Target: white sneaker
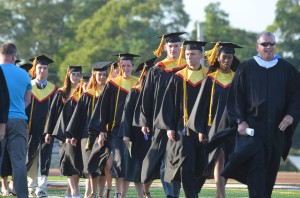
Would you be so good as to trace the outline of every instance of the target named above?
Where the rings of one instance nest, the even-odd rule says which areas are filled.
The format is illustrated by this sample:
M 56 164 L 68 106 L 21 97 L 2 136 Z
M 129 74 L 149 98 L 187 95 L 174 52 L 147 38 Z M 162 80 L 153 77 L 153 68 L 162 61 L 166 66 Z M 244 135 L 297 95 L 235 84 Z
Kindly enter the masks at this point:
M 39 198 L 47 198 L 48 196 L 48 195 L 46 190 L 40 189 L 40 190 L 36 192 L 36 196 Z

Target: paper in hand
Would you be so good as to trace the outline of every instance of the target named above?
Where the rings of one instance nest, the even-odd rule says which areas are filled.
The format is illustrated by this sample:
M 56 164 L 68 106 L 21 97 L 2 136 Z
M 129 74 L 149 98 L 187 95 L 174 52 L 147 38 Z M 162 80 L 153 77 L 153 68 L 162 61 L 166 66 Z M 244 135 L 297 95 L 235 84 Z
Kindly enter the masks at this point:
M 129 152 L 130 157 L 132 158 L 132 152 L 131 154 L 132 144 L 132 140 L 131 142 L 130 140 L 126 146 Z

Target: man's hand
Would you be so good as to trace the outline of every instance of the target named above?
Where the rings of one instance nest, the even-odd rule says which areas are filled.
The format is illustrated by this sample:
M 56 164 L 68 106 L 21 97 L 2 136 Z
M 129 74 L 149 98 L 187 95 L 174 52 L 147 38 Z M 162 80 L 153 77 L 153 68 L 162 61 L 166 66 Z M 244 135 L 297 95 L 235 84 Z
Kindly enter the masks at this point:
M 130 142 L 130 138 L 128 137 L 123 137 L 123 140 L 126 146 L 128 146 L 129 142 Z
M 4 138 L 6 129 L 6 124 L 4 123 L 0 123 L 0 141 Z
M 149 127 L 142 127 L 141 131 L 145 134 L 143 135 L 150 135 L 150 131 Z
M 205 134 L 199 132 L 198 135 L 199 142 L 202 143 L 203 141 L 203 143 L 207 141 L 207 138 Z
M 167 135 L 169 140 L 174 141 L 175 141 L 175 131 L 173 130 L 167 130 Z
M 285 129 L 293 123 L 293 117 L 289 115 L 286 115 L 283 119 L 279 125 L 280 126 L 278 126 L 281 131 L 285 131 Z
M 51 140 L 51 135 L 50 134 L 46 134 L 45 139 L 45 143 L 50 144 Z
M 249 128 L 249 126 L 247 122 L 245 121 L 241 122 L 238 126 L 238 131 L 240 135 L 242 135 L 246 136 L 247 135 L 246 130 L 246 128 Z
M 104 146 L 104 141 L 106 141 L 107 135 L 107 133 L 105 132 L 100 132 L 98 140 L 98 145 L 99 143 L 100 147 Z

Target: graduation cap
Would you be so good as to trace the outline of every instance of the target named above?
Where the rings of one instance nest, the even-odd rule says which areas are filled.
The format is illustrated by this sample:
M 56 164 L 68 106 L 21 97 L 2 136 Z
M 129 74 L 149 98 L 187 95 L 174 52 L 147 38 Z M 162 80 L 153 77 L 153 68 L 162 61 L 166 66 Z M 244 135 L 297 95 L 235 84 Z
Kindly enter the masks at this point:
M 82 66 L 80 65 L 68 65 L 68 68 L 70 72 L 82 72 Z
M 184 45 L 186 45 L 186 50 L 198 50 L 202 52 L 203 51 L 203 47 L 207 44 L 207 42 L 201 41 L 184 41 L 182 44 L 179 57 L 178 56 L 178 60 L 177 62 L 179 66 L 182 66 L 182 61 L 184 54 Z
M 214 65 L 215 62 L 217 58 L 218 54 L 221 54 L 219 53 L 223 52 L 227 54 L 231 54 L 234 55 L 235 53 L 235 48 L 243 48 L 243 47 L 237 44 L 236 44 L 229 42 L 224 42 L 218 41 L 220 42 L 211 42 L 216 44 L 212 47 L 214 48 L 205 52 L 205 57 L 209 65 Z
M 114 69 L 118 68 L 119 66 L 118 62 L 114 62 L 111 64 L 111 68 Z
M 19 66 L 19 67 L 27 71 L 28 73 L 31 68 L 32 68 L 33 64 L 29 63 L 25 63 Z
M 134 57 L 141 57 L 138 55 L 127 53 L 118 53 L 120 54 L 115 54 L 112 56 L 118 56 L 119 58 L 119 60 L 129 60 L 133 61 Z
M 203 51 L 203 47 L 207 44 L 207 42 L 199 41 L 184 41 L 183 45 L 186 45 L 186 50 L 200 50 L 201 52 Z
M 145 67 L 145 70 L 149 70 L 151 67 L 155 65 L 155 63 L 154 63 L 157 57 L 153 57 L 155 58 L 152 58 L 139 64 L 136 69 L 135 72 L 135 73 L 144 69 Z
M 37 56 L 33 58 L 29 59 L 29 60 L 33 62 L 34 62 L 35 60 L 37 65 L 38 63 L 42 65 L 48 65 L 54 62 L 54 61 L 45 55 L 39 55 L 41 56 Z
M 235 48 L 243 48 L 243 47 L 237 44 L 229 42 L 212 42 L 213 43 L 215 43 L 215 45 L 218 43 L 219 46 L 218 51 L 219 53 L 223 52 L 227 54 L 235 54 Z
M 91 73 L 82 73 L 83 80 L 85 81 L 89 81 L 90 77 L 91 77 Z
M 159 37 L 160 39 L 161 37 L 161 41 L 158 48 L 154 51 L 153 50 L 155 56 L 160 57 L 161 55 L 161 54 L 163 47 L 164 41 L 164 39 L 166 43 L 170 43 L 181 42 L 181 40 L 179 36 L 186 33 L 187 32 L 175 32 L 173 33 L 165 34 Z
M 94 70 L 92 71 L 107 71 L 108 67 L 110 67 L 112 63 L 113 62 L 98 62 L 94 64 L 90 67 Z
M 22 61 L 18 59 L 16 60 L 15 61 L 15 65 L 21 62 Z

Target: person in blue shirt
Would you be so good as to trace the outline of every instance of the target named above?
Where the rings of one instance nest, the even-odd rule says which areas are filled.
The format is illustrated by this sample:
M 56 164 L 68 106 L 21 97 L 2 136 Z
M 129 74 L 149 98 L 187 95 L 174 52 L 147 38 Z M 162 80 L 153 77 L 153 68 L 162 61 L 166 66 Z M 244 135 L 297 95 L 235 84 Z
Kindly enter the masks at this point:
M 8 89 L 10 101 L 8 116 L 4 138 L 1 142 L 1 152 L 0 163 L 2 165 L 4 148 L 7 148 L 11 160 L 15 190 L 18 196 L 19 197 L 26 198 L 28 197 L 27 180 L 26 157 L 27 141 L 27 117 L 25 113 L 25 108 L 30 104 L 31 90 L 32 88 L 29 75 L 26 72 L 26 71 L 16 66 L 15 63 L 17 55 L 17 50 L 16 46 L 12 43 L 3 43 L 0 48 L 0 62 L 6 82 Z

